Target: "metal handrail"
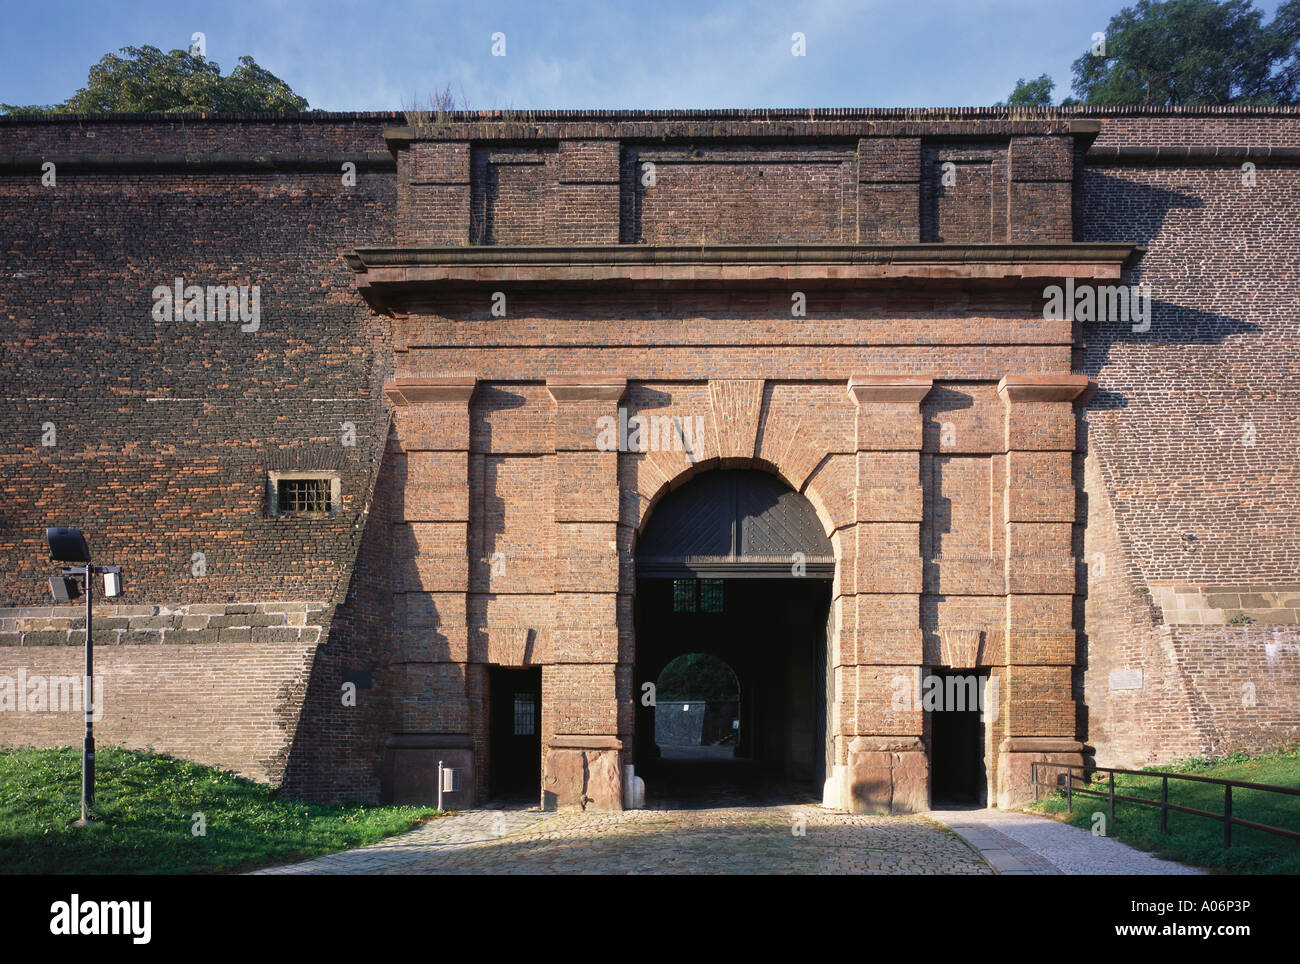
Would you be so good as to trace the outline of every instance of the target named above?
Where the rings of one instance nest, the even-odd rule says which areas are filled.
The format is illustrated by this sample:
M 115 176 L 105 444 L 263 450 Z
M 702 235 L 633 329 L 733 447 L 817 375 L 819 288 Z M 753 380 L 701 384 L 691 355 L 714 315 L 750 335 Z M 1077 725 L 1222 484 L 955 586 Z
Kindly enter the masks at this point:
M 1067 812 L 1073 813 L 1073 794 L 1107 798 L 1109 821 L 1115 823 L 1115 801 L 1129 802 L 1160 808 L 1160 833 L 1167 834 L 1168 811 L 1173 810 L 1222 821 L 1224 829 L 1224 848 L 1230 848 L 1233 825 L 1262 831 L 1300 841 L 1300 832 L 1256 822 L 1233 816 L 1232 789 L 1236 788 L 1300 796 L 1300 788 L 1287 787 L 1183 774 L 1036 761 L 1030 763 L 1035 802 L 1040 799 L 1038 770 L 1040 766 L 1066 770 L 1066 786 Z M 1220 814 L 1168 802 L 1168 783 L 1171 779 L 1220 785 L 1224 787 L 1224 812 Z M 1161 780 L 1161 797 L 1159 801 L 1115 793 L 1114 777 L 1117 773 Z M 1074 787 L 1075 770 L 1091 773 L 1108 773 L 1106 792 Z

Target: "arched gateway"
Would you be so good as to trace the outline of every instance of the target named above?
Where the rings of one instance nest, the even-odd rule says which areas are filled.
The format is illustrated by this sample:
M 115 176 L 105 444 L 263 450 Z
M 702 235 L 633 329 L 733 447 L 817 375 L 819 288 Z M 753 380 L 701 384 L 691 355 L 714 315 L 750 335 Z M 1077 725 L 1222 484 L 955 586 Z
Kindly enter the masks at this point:
M 400 185 L 394 243 L 346 252 L 360 293 L 391 322 L 393 351 L 384 391 L 395 409 L 374 504 L 390 506 L 392 563 L 370 587 L 376 614 L 390 592 L 394 631 L 372 616 L 376 693 L 363 733 L 382 742 L 389 798 L 423 800 L 439 760 L 464 772 L 460 807 L 519 786 L 553 807 L 622 808 L 631 769 L 651 765 L 653 721 L 641 690 L 682 647 L 719 655 L 741 675 L 740 741 L 754 763 L 822 785 L 826 804 L 852 810 L 925 810 L 938 790 L 1014 805 L 1032 797 L 1032 764 L 1083 762 L 1078 702 L 1078 449 L 1074 406 L 1090 384 L 1075 368 L 1075 326 L 1043 309 L 1048 287 L 1113 285 L 1141 254 L 1132 244 L 1073 241 L 1072 184 L 1081 132 L 1058 120 L 977 123 L 925 117 L 855 126 L 837 116 L 822 138 L 776 143 L 777 126 L 718 117 L 688 134 L 645 118 L 590 127 L 539 120 L 537 129 L 477 123 L 391 132 Z M 954 193 L 929 190 L 935 170 L 949 161 L 970 170 Z M 932 701 L 934 680 L 965 698 L 958 718 Z M 647 164 L 660 172 L 652 187 L 635 174 Z
M 777 477 L 762 471 L 724 469 L 704 472 L 662 498 L 652 510 L 636 544 L 635 653 L 634 676 L 638 698 L 635 722 L 635 762 L 653 797 L 666 793 L 684 794 L 708 779 L 805 781 L 820 793 L 829 756 L 827 740 L 827 673 L 828 620 L 834 564 L 833 548 L 810 502 Z M 730 722 L 736 733 L 732 759 L 745 765 L 705 764 L 718 756 L 701 752 L 697 761 L 682 753 L 674 760 L 661 760 L 655 728 L 668 719 L 653 686 L 665 666 L 687 653 L 706 653 L 726 662 L 738 677 L 740 698 Z M 673 710 L 688 714 L 691 704 L 671 702 Z M 694 707 L 712 714 L 715 706 Z

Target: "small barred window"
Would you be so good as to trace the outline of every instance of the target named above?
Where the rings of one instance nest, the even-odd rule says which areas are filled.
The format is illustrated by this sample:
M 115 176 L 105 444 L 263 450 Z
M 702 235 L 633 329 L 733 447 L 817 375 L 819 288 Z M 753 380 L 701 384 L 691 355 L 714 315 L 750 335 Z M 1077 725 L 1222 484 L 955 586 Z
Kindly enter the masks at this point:
M 696 611 L 696 589 L 695 580 L 673 580 L 673 611 L 680 613 L 692 613 Z
M 517 693 L 514 697 L 514 735 L 521 735 L 530 736 L 536 734 L 536 706 L 533 693 Z
M 285 479 L 278 482 L 278 508 L 281 513 L 329 513 L 332 508 L 330 479 Z
M 271 472 L 268 481 L 269 516 L 274 517 L 314 517 L 335 515 L 341 510 L 340 480 L 336 472 L 314 471 L 289 473 Z

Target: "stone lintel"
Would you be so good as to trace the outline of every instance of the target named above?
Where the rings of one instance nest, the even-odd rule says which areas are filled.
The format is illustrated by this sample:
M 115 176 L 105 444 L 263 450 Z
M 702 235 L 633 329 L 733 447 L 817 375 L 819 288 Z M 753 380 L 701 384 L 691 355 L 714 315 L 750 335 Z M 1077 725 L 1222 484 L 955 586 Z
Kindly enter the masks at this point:
M 588 735 L 554 735 L 546 742 L 549 749 L 612 750 L 620 750 L 624 747 L 622 741 L 616 736 Z
M 478 381 L 474 375 L 458 375 L 454 376 L 399 378 L 385 384 L 384 393 L 395 406 L 405 406 L 422 403 L 458 402 L 464 404 L 468 403 Z
M 1004 740 L 999 747 L 1000 752 L 1009 753 L 1079 753 L 1083 751 L 1085 746 L 1082 742 L 1068 738 L 1034 737 L 1011 737 Z
M 547 377 L 546 383 L 549 392 L 556 402 L 574 401 L 607 401 L 618 402 L 622 397 L 626 389 L 627 380 L 624 376 L 606 375 L 555 375 Z
M 1071 402 L 1080 397 L 1089 388 L 1090 382 L 1086 375 L 1064 374 L 1005 375 L 998 383 L 998 394 L 1007 402 Z
M 848 382 L 848 393 L 860 404 L 871 402 L 919 404 L 929 392 L 933 384 L 933 378 L 928 376 L 892 375 L 852 375 Z
M 873 752 L 895 752 L 924 751 L 925 747 L 922 741 L 914 737 L 902 736 L 855 736 L 849 742 L 847 747 L 848 753 Z

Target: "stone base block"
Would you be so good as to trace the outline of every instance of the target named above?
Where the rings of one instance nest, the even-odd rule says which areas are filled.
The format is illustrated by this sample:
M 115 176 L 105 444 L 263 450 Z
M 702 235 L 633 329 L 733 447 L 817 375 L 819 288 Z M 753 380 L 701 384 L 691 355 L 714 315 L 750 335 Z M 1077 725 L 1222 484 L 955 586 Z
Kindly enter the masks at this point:
M 385 745 L 381 766 L 381 799 L 386 803 L 401 805 L 434 806 L 437 802 L 437 774 L 439 760 L 446 767 L 461 769 L 461 791 L 443 793 L 443 806 L 447 809 L 466 809 L 474 805 L 475 770 L 472 744 L 468 735 L 400 734 L 389 738 Z
M 613 737 L 575 737 L 557 736 L 548 744 L 543 761 L 543 806 L 544 810 L 585 809 L 623 810 L 622 777 L 619 762 L 621 741 Z
M 853 813 L 903 813 L 922 812 L 930 809 L 929 790 L 929 761 L 920 740 L 858 737 L 849 742 L 847 764 L 834 766 L 824 788 L 823 806 Z
M 1015 809 L 1033 800 L 1034 794 L 1031 764 L 1036 762 L 1082 765 L 1084 745 L 1076 740 L 1064 738 L 1008 738 L 999 746 L 996 804 L 999 809 Z M 1055 786 L 1055 774 L 1064 771 L 1049 771 L 1047 775 L 1040 771 L 1040 781 L 1045 777 Z

